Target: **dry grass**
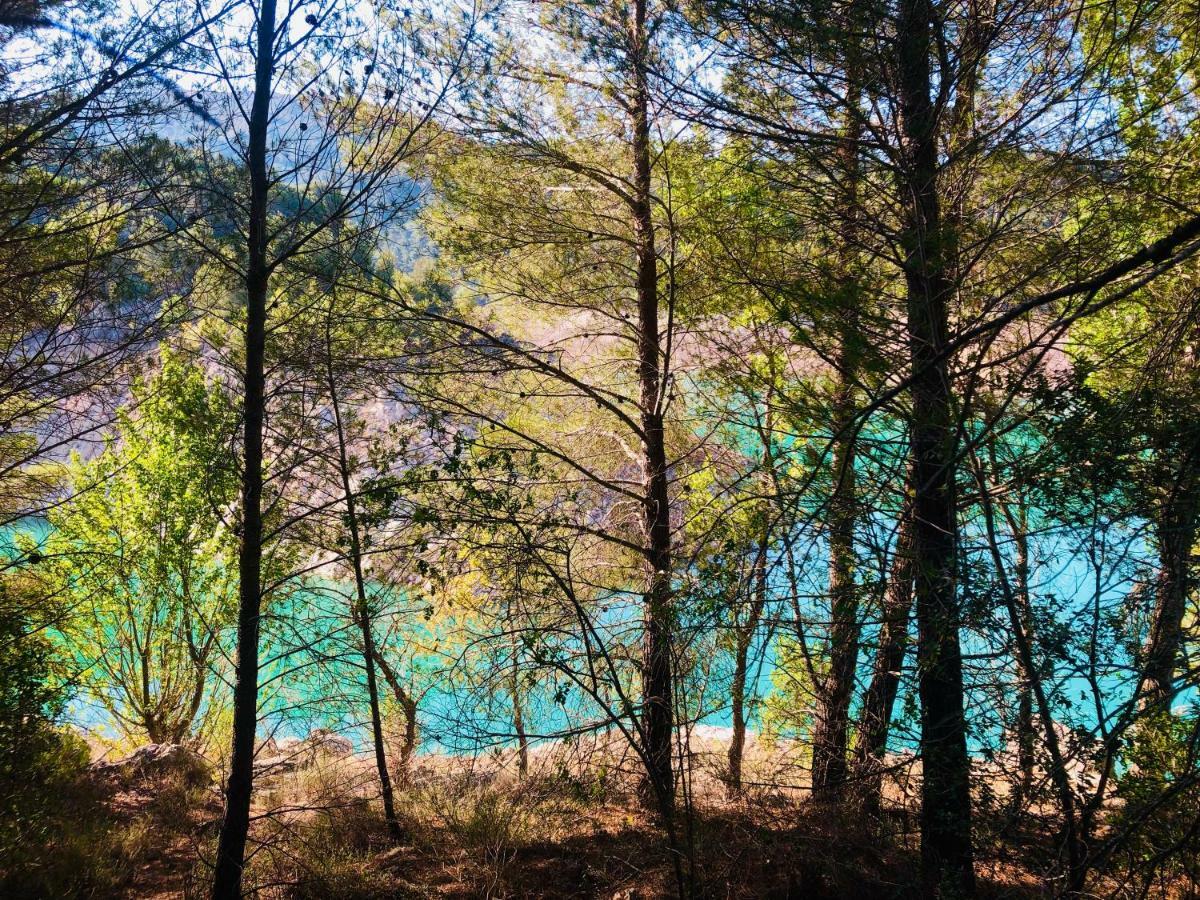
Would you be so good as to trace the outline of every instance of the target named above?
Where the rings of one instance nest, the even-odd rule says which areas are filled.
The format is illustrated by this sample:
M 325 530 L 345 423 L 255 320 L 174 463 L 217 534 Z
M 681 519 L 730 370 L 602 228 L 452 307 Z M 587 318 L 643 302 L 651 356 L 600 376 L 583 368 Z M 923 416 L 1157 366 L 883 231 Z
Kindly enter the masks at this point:
M 804 774 L 788 762 L 788 747 L 757 745 L 749 756 L 747 792 L 731 800 L 721 777 L 723 751 L 718 734 L 700 735 L 689 762 L 691 814 L 678 821 L 677 858 L 669 849 L 662 827 L 635 802 L 636 765 L 617 743 L 604 738 L 536 749 L 528 776 L 519 779 L 512 755 L 418 757 L 397 794 L 404 839 L 394 842 L 384 828 L 371 761 L 358 757 L 320 757 L 309 767 L 259 780 L 246 884 L 260 900 L 372 900 L 376 898 L 647 898 L 675 896 L 675 857 L 700 897 L 904 898 L 915 896 L 918 858 L 914 804 L 902 802 L 911 771 L 898 767 L 883 821 L 869 821 L 849 810 L 816 808 L 807 802 Z M 219 793 L 165 783 L 114 792 L 106 801 L 106 825 L 88 853 L 103 855 L 109 876 L 89 892 L 66 890 L 60 896 L 206 897 L 220 811 Z M 1049 865 L 1049 821 L 1026 832 L 999 836 L 981 828 L 981 892 L 984 897 L 1046 897 L 1038 872 Z

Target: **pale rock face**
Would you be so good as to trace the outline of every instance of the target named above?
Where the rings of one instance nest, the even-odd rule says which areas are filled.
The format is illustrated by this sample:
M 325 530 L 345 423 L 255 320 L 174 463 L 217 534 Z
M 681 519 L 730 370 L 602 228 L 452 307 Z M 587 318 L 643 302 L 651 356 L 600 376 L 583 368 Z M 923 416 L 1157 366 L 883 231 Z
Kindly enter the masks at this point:
M 355 751 L 352 742 L 343 736 L 335 734 L 327 729 L 319 729 L 310 733 L 303 741 L 317 751 L 331 756 L 342 757 L 351 755 Z
M 174 775 L 180 777 L 188 783 L 197 786 L 206 786 L 212 781 L 212 767 L 206 759 L 191 749 L 179 744 L 151 744 L 139 748 L 123 759 L 112 761 L 102 761 L 92 764 L 91 771 L 103 777 L 113 778 L 127 784 L 139 781 Z
M 1064 768 L 1073 788 L 1084 793 L 1095 788 L 1099 780 L 1100 772 L 1096 764 L 1098 743 L 1094 736 L 1074 730 L 1063 723 L 1055 721 L 1053 727 L 1064 762 Z M 1015 735 L 1010 735 L 1004 745 L 995 755 L 990 767 L 1002 777 L 1012 779 L 1019 770 L 1020 748 Z M 1045 748 L 1044 731 L 1040 717 L 1034 716 L 1033 725 L 1035 736 L 1035 771 L 1039 778 L 1047 778 L 1052 764 L 1048 752 Z
M 317 729 L 304 738 L 288 737 L 277 740 L 272 739 L 264 744 L 254 765 L 256 775 L 270 776 L 284 774 L 308 768 L 316 763 L 318 756 L 341 758 L 353 755 L 354 749 L 351 741 L 326 729 Z

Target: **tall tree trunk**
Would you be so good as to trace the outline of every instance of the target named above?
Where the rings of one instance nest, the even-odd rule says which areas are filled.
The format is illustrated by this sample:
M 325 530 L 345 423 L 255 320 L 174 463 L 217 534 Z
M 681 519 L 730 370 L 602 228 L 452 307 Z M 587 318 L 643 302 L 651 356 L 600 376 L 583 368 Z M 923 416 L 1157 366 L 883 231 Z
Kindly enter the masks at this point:
M 1033 630 L 1030 579 L 1028 516 L 1027 504 L 1018 491 L 1016 502 L 994 501 L 982 493 L 989 490 L 988 482 L 981 468 L 977 465 L 977 478 L 986 515 L 991 515 L 990 507 L 998 504 L 1014 544 L 1013 577 L 1013 600 L 1021 628 L 1032 648 Z M 1018 783 L 1011 796 L 1010 806 L 1014 814 L 1018 813 L 1030 796 L 1035 773 L 1037 736 L 1034 719 L 1034 684 L 1039 675 L 1027 666 L 1018 641 L 1014 641 L 1017 645 L 1014 655 L 1018 670 L 1017 707 L 1014 735 L 1017 751 Z M 994 478 L 1001 472 L 995 438 L 992 434 L 987 441 L 988 461 Z M 1002 564 L 998 547 L 993 547 L 993 560 L 999 569 Z M 1054 723 L 1042 723 L 1050 728 Z
M 1197 522 L 1200 515 L 1200 476 L 1195 448 L 1180 460 L 1172 483 L 1163 502 L 1157 525 L 1159 568 L 1156 581 L 1156 599 L 1150 629 L 1143 650 L 1142 680 L 1143 684 L 1143 709 L 1169 709 L 1177 691 L 1175 677 L 1183 635 L 1183 624 L 1189 596 L 1194 586 L 1191 558 L 1197 538 Z
M 262 0 L 257 24 L 254 92 L 248 128 L 247 166 L 250 183 L 247 256 L 242 497 L 242 531 L 239 552 L 239 608 L 230 771 L 226 792 L 226 807 L 219 838 L 212 893 L 214 900 L 235 900 L 240 896 L 253 783 L 253 763 L 257 717 L 263 525 L 262 511 L 265 392 L 264 358 L 269 271 L 267 259 L 268 177 L 266 149 L 270 117 L 276 9 L 276 0 Z
M 362 548 L 344 430 L 333 364 L 332 335 L 332 301 L 326 325 L 326 363 L 327 385 L 333 411 L 337 442 L 339 475 L 344 496 L 349 536 L 349 548 L 356 591 L 354 618 L 359 624 L 362 640 L 375 761 L 380 785 L 386 824 L 390 835 L 397 840 L 401 837 L 401 829 L 396 814 L 393 790 L 388 768 L 380 709 L 370 608 L 362 565 Z
M 730 798 L 739 797 L 743 790 L 742 776 L 747 725 L 746 698 L 750 650 L 762 619 L 769 593 L 768 574 L 768 557 L 771 540 L 770 514 L 765 502 L 762 509 L 763 525 L 755 555 L 746 620 L 739 623 L 735 612 L 735 649 L 734 670 L 730 688 L 732 731 L 728 754 L 727 793 Z M 761 463 L 764 470 L 771 473 L 772 484 L 777 487 L 772 450 L 774 412 L 773 405 L 773 392 L 769 387 L 764 398 L 764 416 L 757 421 L 757 430 L 763 447 Z
M 947 269 L 947 241 L 938 198 L 937 114 L 931 101 L 931 29 L 935 14 L 930 0 L 900 0 L 897 28 L 899 94 L 903 149 L 899 189 L 906 213 L 903 242 L 912 379 L 913 549 L 921 714 L 921 745 L 923 766 L 921 823 L 923 883 L 928 895 L 947 897 L 973 897 L 975 888 L 971 831 L 971 808 L 956 574 L 957 551 L 956 436 L 949 367 L 943 352 L 947 344 L 947 305 L 952 288 Z
M 859 724 L 859 738 L 855 768 L 864 810 L 872 815 L 879 815 L 881 800 L 882 778 L 891 720 L 909 642 L 908 634 L 913 594 L 913 526 L 910 499 L 907 495 L 899 523 L 894 552 L 884 596 L 880 630 L 872 678 L 863 698 Z
M 812 790 L 815 801 L 840 801 L 846 783 L 850 713 L 859 653 L 859 594 L 856 578 L 855 534 L 857 519 L 856 443 L 859 309 L 857 254 L 860 208 L 859 146 L 862 128 L 859 109 L 860 76 L 857 3 L 849 4 L 844 69 L 847 86 L 845 120 L 837 151 L 841 182 L 839 244 L 836 251 L 841 289 L 837 328 L 836 383 L 832 399 L 832 488 L 829 504 L 829 672 L 818 687 L 813 736 Z
M 730 689 L 732 732 L 727 756 L 728 762 L 727 789 L 730 797 L 740 796 L 742 789 L 742 772 L 747 723 L 746 708 L 746 690 L 748 679 L 749 652 L 765 608 L 768 589 L 767 576 L 767 557 L 769 546 L 769 535 L 764 532 L 755 555 L 751 603 L 748 609 L 747 620 L 734 630 L 736 642 L 734 668 Z
M 638 314 L 638 363 L 641 425 L 643 432 L 643 471 L 644 487 L 643 524 L 646 540 L 647 585 L 644 595 L 644 646 L 642 664 L 643 713 L 642 726 L 648 772 L 642 795 L 669 818 L 674 804 L 674 780 L 672 754 L 673 726 L 673 612 L 671 604 L 672 549 L 664 430 L 657 264 L 652 202 L 649 96 L 645 0 L 635 0 L 631 43 L 633 48 L 632 149 L 634 173 L 631 202 L 636 244 L 636 287 Z
M 1018 652 L 1018 669 L 1020 676 L 1016 730 L 1018 757 L 1019 781 L 1013 804 L 1014 808 L 1019 808 L 1028 798 L 1034 779 L 1036 736 L 1033 717 L 1034 711 L 1033 683 L 1038 673 L 1027 670 L 1024 660 Z M 1026 635 L 1031 635 L 1031 607 L 1029 589 L 1029 567 L 1027 526 L 1025 514 L 1014 516 L 1005 507 L 1005 514 L 1014 538 L 1015 548 L 1014 570 L 1017 611 Z M 1053 723 L 1044 723 L 1049 727 L 1053 727 Z
M 726 785 L 728 797 L 733 798 L 740 796 L 743 789 L 742 776 L 746 731 L 745 699 L 748 659 L 748 644 L 739 633 L 735 650 L 735 665 L 730 687 L 731 717 L 731 737 L 727 755 L 728 768 Z
M 1050 700 L 1035 662 L 1032 641 L 1026 628 L 1028 609 L 1023 607 L 1007 576 L 997 534 L 993 501 L 981 467 L 976 465 L 976 476 L 985 526 L 997 580 L 1003 593 L 1019 662 L 1043 727 L 1044 743 L 1050 758 L 1050 775 L 1057 792 L 1062 816 L 1062 837 L 1067 856 L 1067 879 L 1064 895 L 1076 896 L 1083 890 L 1088 870 L 1088 859 L 1076 810 L 1076 798 L 1067 772 L 1065 758 L 1054 724 Z
M 834 487 L 829 506 L 830 600 L 829 671 L 819 690 L 813 737 L 812 791 L 817 801 L 839 800 L 846 781 L 850 706 L 853 694 L 859 651 L 860 628 L 854 540 L 856 518 L 854 403 L 852 335 L 843 333 L 839 350 L 839 382 L 834 400 L 833 419 L 835 442 L 832 462 Z

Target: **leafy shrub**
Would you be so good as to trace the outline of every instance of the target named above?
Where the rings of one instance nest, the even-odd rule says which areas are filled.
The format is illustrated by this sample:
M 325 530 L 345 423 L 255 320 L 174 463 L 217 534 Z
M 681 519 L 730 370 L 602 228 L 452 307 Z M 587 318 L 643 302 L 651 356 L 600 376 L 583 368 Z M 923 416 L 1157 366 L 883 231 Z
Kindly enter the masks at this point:
M 1200 885 L 1200 717 L 1159 712 L 1139 723 L 1122 760 L 1124 770 L 1116 792 L 1121 804 L 1113 818 L 1111 832 L 1119 851 L 1114 856 L 1115 867 L 1127 869 L 1122 880 L 1143 881 L 1143 892 L 1167 894 L 1185 884 L 1193 891 Z M 1192 896 L 1185 887 L 1182 894 Z
M 55 726 L 67 699 L 59 656 L 47 634 L 46 622 L 34 618 L 33 611 L 39 609 L 33 582 L 24 575 L 11 575 L 0 581 L 0 894 L 7 896 L 71 896 L 88 880 L 108 881 L 87 859 L 89 845 L 97 841 L 98 804 L 83 775 L 89 757 L 88 748 L 80 738 Z

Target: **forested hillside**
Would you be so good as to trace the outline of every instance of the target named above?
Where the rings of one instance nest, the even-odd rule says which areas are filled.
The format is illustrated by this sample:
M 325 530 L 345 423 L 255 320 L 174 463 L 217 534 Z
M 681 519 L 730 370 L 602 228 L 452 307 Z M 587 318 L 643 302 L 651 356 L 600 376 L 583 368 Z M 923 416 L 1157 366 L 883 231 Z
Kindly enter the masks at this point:
M 0 895 L 13 898 L 748 897 L 1196 897 L 1200 884 L 1200 8 L 1193 0 L 285 0 L 0 0 Z

